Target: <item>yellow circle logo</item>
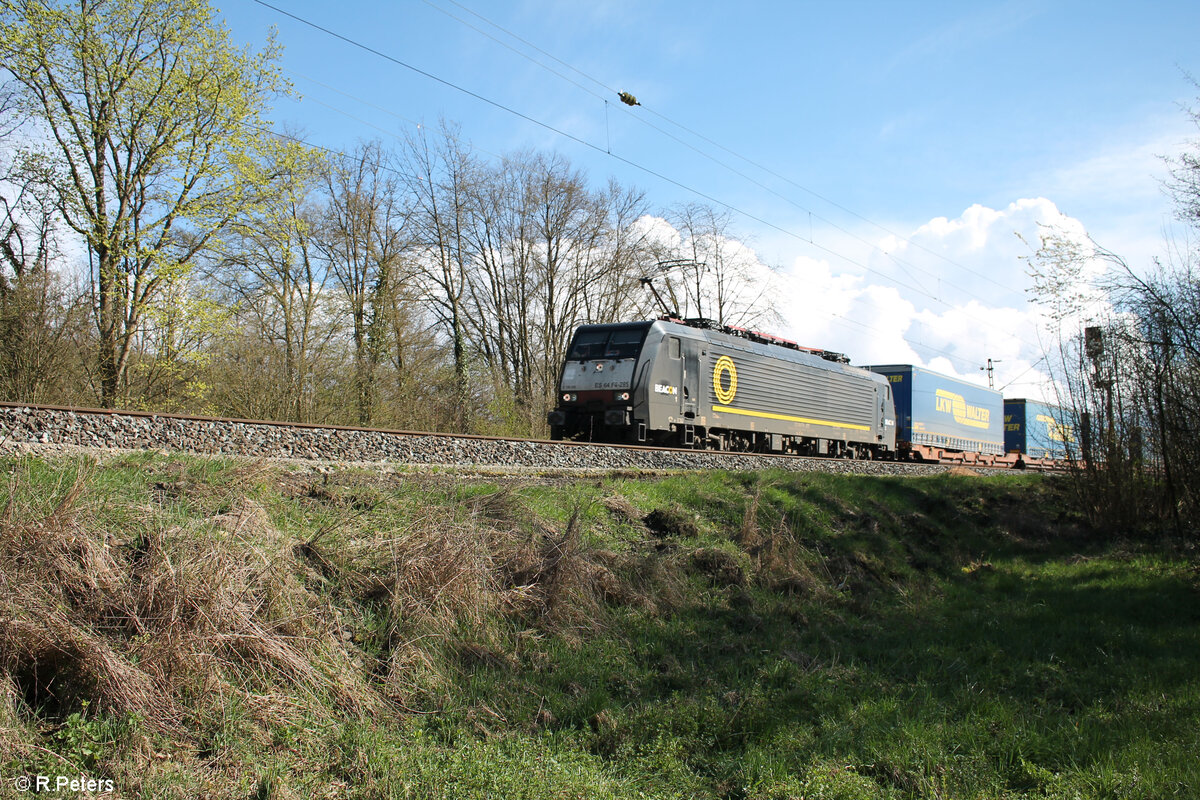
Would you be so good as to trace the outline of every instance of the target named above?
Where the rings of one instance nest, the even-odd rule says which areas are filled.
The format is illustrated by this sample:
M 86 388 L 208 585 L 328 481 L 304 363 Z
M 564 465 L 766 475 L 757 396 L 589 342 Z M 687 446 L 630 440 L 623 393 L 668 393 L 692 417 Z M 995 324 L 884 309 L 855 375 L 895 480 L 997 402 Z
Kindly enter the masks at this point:
M 716 362 L 713 373 L 713 388 L 718 400 L 723 404 L 729 404 L 733 399 L 737 390 L 737 371 L 734 363 L 729 356 L 721 356 Z

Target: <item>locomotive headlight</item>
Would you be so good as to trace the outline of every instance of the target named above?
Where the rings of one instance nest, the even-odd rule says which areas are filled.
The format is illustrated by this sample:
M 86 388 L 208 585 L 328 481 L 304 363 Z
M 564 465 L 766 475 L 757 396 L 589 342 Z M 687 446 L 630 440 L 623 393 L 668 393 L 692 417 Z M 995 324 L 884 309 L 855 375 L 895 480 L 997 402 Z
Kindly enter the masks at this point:
M 623 392 L 617 392 L 614 396 L 616 401 L 628 401 L 630 398 L 630 392 L 625 391 Z
M 568 392 L 562 395 L 562 400 L 565 402 L 575 402 L 577 399 L 577 394 Z

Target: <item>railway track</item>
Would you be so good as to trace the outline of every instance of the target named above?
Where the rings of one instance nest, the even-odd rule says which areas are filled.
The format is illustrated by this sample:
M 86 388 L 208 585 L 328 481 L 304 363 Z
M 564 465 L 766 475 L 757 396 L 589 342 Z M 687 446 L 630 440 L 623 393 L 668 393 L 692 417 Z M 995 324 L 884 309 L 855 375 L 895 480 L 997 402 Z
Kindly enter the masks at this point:
M 950 465 L 863 461 L 782 455 L 719 452 L 435 433 L 114 410 L 0 403 L 0 451 L 92 449 L 109 451 L 154 450 L 205 455 L 272 459 L 508 470 L 589 471 L 631 470 L 776 469 L 874 475 L 927 475 L 950 469 Z

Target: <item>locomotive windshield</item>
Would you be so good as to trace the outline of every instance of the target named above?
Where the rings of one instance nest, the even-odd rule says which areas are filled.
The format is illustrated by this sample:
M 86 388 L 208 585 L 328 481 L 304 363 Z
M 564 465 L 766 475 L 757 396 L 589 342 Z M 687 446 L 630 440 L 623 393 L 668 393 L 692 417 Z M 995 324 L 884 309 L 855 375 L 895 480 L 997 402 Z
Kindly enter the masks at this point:
M 639 355 L 642 343 L 648 326 L 581 329 L 577 332 L 568 358 L 572 360 L 607 359 L 622 359 L 635 358 Z

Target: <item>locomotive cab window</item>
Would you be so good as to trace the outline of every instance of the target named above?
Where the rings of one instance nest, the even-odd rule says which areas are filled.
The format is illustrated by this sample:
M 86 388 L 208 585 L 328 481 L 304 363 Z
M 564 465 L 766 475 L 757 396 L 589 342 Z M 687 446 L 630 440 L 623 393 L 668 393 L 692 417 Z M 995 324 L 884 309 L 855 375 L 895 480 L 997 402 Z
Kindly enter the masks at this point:
M 640 351 L 641 344 L 645 331 L 638 329 L 616 329 L 610 336 L 606 350 L 604 354 L 605 358 L 614 358 L 619 359 L 636 357 Z
M 602 330 L 593 330 L 591 331 L 581 331 L 577 333 L 569 357 L 573 360 L 583 360 L 602 356 L 609 332 Z
M 603 328 L 577 331 L 568 358 L 572 360 L 607 359 L 622 359 L 635 358 L 639 355 L 647 327 L 626 327 L 622 328 Z
M 668 350 L 670 359 L 679 359 L 681 356 L 681 346 L 680 339 L 676 337 L 669 337 L 668 341 L 669 343 Z

